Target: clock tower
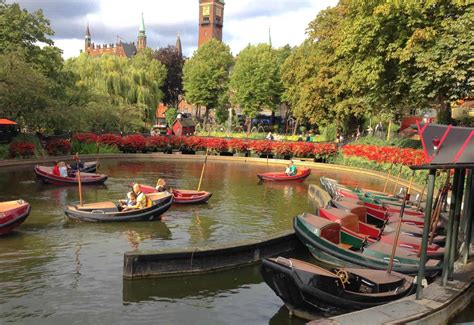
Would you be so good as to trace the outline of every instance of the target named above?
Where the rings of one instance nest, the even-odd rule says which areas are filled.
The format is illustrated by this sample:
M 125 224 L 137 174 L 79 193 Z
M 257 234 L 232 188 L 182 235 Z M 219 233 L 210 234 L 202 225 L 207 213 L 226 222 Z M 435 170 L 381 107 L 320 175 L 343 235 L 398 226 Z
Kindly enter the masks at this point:
M 224 12 L 224 0 L 199 0 L 199 36 L 198 47 L 200 47 L 212 38 L 222 41 L 222 35 Z

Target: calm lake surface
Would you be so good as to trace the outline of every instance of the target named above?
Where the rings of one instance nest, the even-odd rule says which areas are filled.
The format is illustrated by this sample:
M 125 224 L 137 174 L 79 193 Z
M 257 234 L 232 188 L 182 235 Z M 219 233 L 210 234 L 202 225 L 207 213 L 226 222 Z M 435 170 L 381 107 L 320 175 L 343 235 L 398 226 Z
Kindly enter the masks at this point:
M 344 183 L 358 183 L 365 188 L 380 189 L 384 185 L 379 180 L 353 174 L 315 171 L 304 183 L 274 184 L 259 184 L 256 173 L 282 170 L 284 166 L 271 166 L 224 162 L 208 162 L 202 188 L 214 194 L 208 204 L 193 206 L 174 206 L 163 216 L 163 221 L 112 224 L 75 223 L 66 221 L 63 211 L 65 205 L 78 202 L 78 191 L 76 187 L 57 187 L 36 182 L 32 166 L 0 169 L 0 201 L 22 198 L 32 204 L 32 212 L 26 222 L 13 234 L 0 239 L 0 323 L 39 324 L 249 324 L 301 324 L 299 319 L 290 320 L 281 300 L 263 283 L 258 266 L 249 267 L 201 276 L 154 280 L 124 281 L 122 277 L 123 255 L 126 251 L 139 250 L 216 246 L 261 238 L 279 231 L 292 228 L 292 217 L 304 211 L 314 211 L 315 207 L 308 201 L 307 188 L 310 183 L 319 184 L 319 177 L 323 175 L 337 179 Z M 195 162 L 139 160 L 103 160 L 98 172 L 110 175 L 106 185 L 85 187 L 84 200 L 88 202 L 115 200 L 125 197 L 130 181 L 153 185 L 158 178 L 166 178 L 170 187 L 192 189 L 197 187 L 202 166 L 202 157 L 196 157 Z

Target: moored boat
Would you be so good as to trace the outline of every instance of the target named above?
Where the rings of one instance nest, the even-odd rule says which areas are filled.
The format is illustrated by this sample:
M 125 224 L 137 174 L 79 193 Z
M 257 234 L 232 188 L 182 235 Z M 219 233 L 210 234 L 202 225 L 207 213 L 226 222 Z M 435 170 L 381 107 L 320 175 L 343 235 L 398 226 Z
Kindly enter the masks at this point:
M 363 245 L 361 249 L 354 249 L 351 244 L 344 242 L 344 238 L 341 235 L 341 225 L 332 221 L 306 213 L 304 213 L 295 217 L 293 224 L 297 236 L 317 260 L 334 267 L 365 267 L 373 269 L 385 270 L 387 268 L 392 250 L 392 245 L 387 244 L 379 241 L 371 244 Z M 406 274 L 417 274 L 419 266 L 419 260 L 417 253 L 401 248 L 397 248 L 393 268 L 394 271 Z M 426 268 L 427 274 L 433 275 L 439 271 L 441 267 L 439 260 L 428 259 L 426 263 Z
M 150 204 L 146 207 L 142 209 L 133 209 L 124 211 L 120 211 L 116 204 L 113 202 L 100 202 L 81 205 L 71 205 L 66 207 L 65 212 L 66 216 L 72 221 L 95 222 L 118 222 L 141 221 L 147 221 L 160 220 L 162 214 L 168 210 L 171 207 L 173 200 L 172 194 L 166 192 L 156 193 L 147 194 Z
M 387 303 L 411 294 L 414 288 L 413 279 L 409 276 L 394 272 L 389 274 L 384 270 L 373 270 L 357 268 L 331 268 L 327 270 L 316 265 L 295 259 L 279 257 L 277 258 L 263 259 L 261 270 L 262 277 L 270 287 L 284 302 L 291 313 L 303 318 L 314 319 L 313 315 L 322 311 L 326 312 L 336 308 L 348 311 L 364 309 Z
M 212 194 L 211 192 L 203 191 L 188 190 L 178 189 L 172 189 L 171 192 L 173 195 L 173 204 L 192 204 L 205 203 L 211 198 Z M 153 186 L 144 185 L 140 184 L 141 189 L 145 194 L 158 192 Z
M 7 235 L 9 234 L 23 223 L 29 215 L 31 208 L 30 204 L 22 200 L 17 200 L 13 201 L 0 202 L 0 236 Z
M 360 221 L 358 215 L 331 207 L 329 208 L 319 208 L 319 216 L 337 223 L 341 224 L 341 237 L 344 242 L 351 244 L 353 248 L 360 249 L 364 242 L 372 243 L 379 241 L 393 246 L 397 237 L 395 231 L 391 229 L 380 229 L 366 223 Z M 401 233 L 398 237 L 397 246 L 418 253 L 421 245 L 421 238 L 416 237 Z M 444 249 L 435 244 L 432 244 L 427 246 L 427 253 L 430 258 L 441 258 L 444 254 Z
M 52 167 L 41 166 L 37 165 L 34 170 L 37 178 L 46 183 L 57 185 L 77 185 L 78 181 L 77 174 L 65 177 L 57 176 L 53 174 Z M 81 173 L 81 183 L 84 185 L 91 185 L 102 184 L 107 180 L 108 176 L 103 174 L 85 173 Z
M 93 161 L 89 162 L 85 162 L 83 163 L 81 168 L 80 169 L 81 173 L 95 173 L 99 164 L 99 162 L 97 161 Z M 72 163 L 70 165 L 72 173 L 77 171 L 77 163 Z
M 257 176 L 260 180 L 264 181 L 283 182 L 292 181 L 301 182 L 305 180 L 311 173 L 311 169 L 307 168 L 298 168 L 296 175 L 289 176 L 284 172 L 273 172 L 257 174 Z

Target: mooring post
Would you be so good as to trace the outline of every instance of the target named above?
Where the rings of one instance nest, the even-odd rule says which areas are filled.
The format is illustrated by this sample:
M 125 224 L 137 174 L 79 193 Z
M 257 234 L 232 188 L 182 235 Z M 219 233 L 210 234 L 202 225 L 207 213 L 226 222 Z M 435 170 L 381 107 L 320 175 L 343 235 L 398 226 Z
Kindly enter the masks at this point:
M 458 255 L 458 240 L 460 217 L 461 211 L 461 207 L 464 191 L 465 169 L 460 169 L 458 187 L 456 195 L 455 209 L 453 221 L 453 226 L 452 230 L 453 234 L 451 238 L 451 244 L 450 249 L 451 247 L 450 257 L 448 267 L 448 280 L 452 280 L 454 269 L 454 263 L 456 259 L 457 261 Z
M 442 272 L 442 285 L 446 286 L 448 280 L 449 264 L 451 252 L 451 248 L 453 233 L 453 226 L 455 207 L 456 207 L 457 193 L 459 185 L 459 181 L 460 169 L 455 169 L 453 180 L 452 193 L 450 203 L 447 231 L 446 242 L 443 267 Z
M 421 251 L 419 262 L 419 270 L 416 283 L 417 284 L 416 299 L 418 300 L 422 299 L 423 289 L 422 284 L 425 277 L 425 269 L 427 257 L 427 246 L 430 227 L 430 220 L 432 212 L 434 188 L 435 184 L 436 170 L 433 169 L 429 171 L 428 181 L 427 199 L 426 201 L 424 221 L 422 240 Z
M 466 265 L 469 257 L 471 238 L 471 229 L 474 211 L 473 207 L 474 195 L 473 168 L 467 170 L 468 172 L 466 186 L 466 190 L 464 198 L 463 209 L 463 224 L 464 242 L 462 256 L 462 261 Z

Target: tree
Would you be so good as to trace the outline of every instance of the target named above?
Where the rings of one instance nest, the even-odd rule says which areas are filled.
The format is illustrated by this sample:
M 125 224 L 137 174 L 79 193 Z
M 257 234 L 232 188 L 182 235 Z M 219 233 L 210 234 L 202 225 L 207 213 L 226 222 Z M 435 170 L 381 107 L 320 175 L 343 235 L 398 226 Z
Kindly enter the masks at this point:
M 234 102 L 238 105 L 246 116 L 247 120 L 247 131 L 250 132 L 251 126 L 251 119 L 255 117 L 263 108 L 274 110 L 280 102 L 281 89 L 280 76 L 279 61 L 275 51 L 268 44 L 260 44 L 255 46 L 248 46 L 240 52 L 231 75 L 230 84 Z
M 183 70 L 184 60 L 181 54 L 177 50 L 175 46 L 169 46 L 165 48 L 161 48 L 153 53 L 153 57 L 163 64 L 167 69 L 167 77 L 165 80 L 161 89 L 164 95 L 163 97 L 163 101 L 167 106 L 178 107 L 180 101 L 180 97 L 183 93 Z
M 212 39 L 201 47 L 194 53 L 192 58 L 185 62 L 183 73 L 183 84 L 187 101 L 199 107 L 205 107 L 205 112 L 204 125 L 207 126 L 209 110 L 217 107 L 222 104 L 222 96 L 225 96 L 228 88 L 229 72 L 233 62 L 233 59 L 228 46 L 218 40 Z

